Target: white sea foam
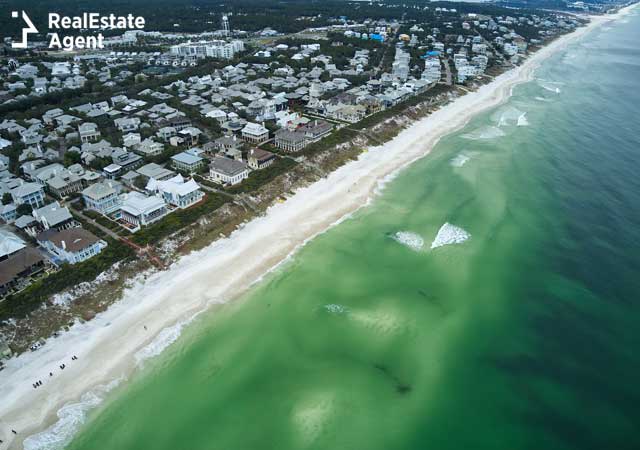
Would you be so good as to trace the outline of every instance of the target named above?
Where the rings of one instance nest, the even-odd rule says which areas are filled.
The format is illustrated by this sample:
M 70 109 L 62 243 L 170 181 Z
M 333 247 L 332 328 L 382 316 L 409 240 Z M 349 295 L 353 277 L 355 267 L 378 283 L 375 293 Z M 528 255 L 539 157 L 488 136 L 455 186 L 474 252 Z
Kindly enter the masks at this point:
M 498 127 L 510 125 L 516 122 L 518 119 L 524 112 L 512 106 L 507 106 L 502 108 L 496 112 L 492 116 L 492 120 L 498 124 Z
M 422 249 L 424 245 L 424 241 L 422 237 L 415 233 L 407 231 L 401 231 L 393 234 L 393 239 L 399 243 L 406 246 L 415 251 L 418 251 Z
M 471 158 L 472 157 L 464 153 L 461 153 L 450 160 L 450 165 L 457 168 L 464 166 Z
M 561 91 L 559 87 L 562 83 L 558 82 L 553 82 L 549 81 L 539 80 L 538 83 L 542 88 L 546 90 L 560 95 Z
M 136 364 L 140 365 L 142 363 L 146 360 L 155 357 L 159 355 L 179 338 L 185 323 L 179 323 L 177 325 L 163 329 L 150 344 L 144 347 L 135 354 Z
M 523 113 L 522 115 L 518 117 L 517 124 L 517 126 L 528 126 L 529 124 L 528 119 L 527 121 L 526 114 L 528 113 Z
M 41 432 L 26 438 L 23 444 L 24 450 L 57 450 L 62 449 L 68 445 L 75 434 L 85 422 L 89 411 L 93 409 L 103 402 L 109 392 L 119 385 L 122 380 L 121 378 L 113 381 L 106 385 L 98 387 L 91 391 L 85 393 L 81 398 L 79 402 L 65 404 L 57 413 L 58 419 L 52 426 Z
M 488 126 L 463 135 L 462 136 L 463 138 L 471 140 L 487 140 L 494 139 L 505 136 L 505 132 L 496 126 Z
M 331 313 L 336 314 L 343 314 L 348 312 L 348 308 L 342 305 L 336 304 L 328 304 L 323 306 L 325 310 Z
M 165 328 L 147 345 L 138 351 L 134 356 L 137 365 L 142 366 L 145 361 L 160 355 L 162 352 L 179 339 L 185 326 L 191 323 L 200 313 L 197 313 L 188 319 L 169 327 Z
M 459 244 L 464 242 L 472 236 L 468 232 L 461 228 L 448 223 L 444 223 L 439 230 L 434 240 L 431 245 L 431 250 L 445 245 L 455 244 Z

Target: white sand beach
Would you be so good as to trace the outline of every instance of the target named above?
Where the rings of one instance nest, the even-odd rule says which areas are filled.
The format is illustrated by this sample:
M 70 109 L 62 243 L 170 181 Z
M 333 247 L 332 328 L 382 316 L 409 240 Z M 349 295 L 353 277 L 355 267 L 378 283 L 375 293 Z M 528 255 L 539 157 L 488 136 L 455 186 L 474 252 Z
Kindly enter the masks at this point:
M 46 433 L 30 439 L 28 448 L 36 448 L 36 443 L 65 441 L 74 430 L 73 420 L 51 429 L 58 420 L 57 413 L 65 404 L 79 402 L 83 394 L 117 379 L 126 379 L 135 372 L 141 349 L 149 356 L 153 356 L 179 335 L 179 328 L 172 328 L 208 308 L 211 304 L 233 300 L 308 241 L 366 204 L 371 199 L 380 183 L 417 159 L 427 155 L 440 138 L 462 127 L 475 115 L 504 101 L 515 85 L 530 80 L 541 61 L 600 24 L 612 20 L 618 16 L 596 17 L 588 26 L 560 38 L 531 56 L 524 64 L 498 77 L 491 83 L 458 99 L 405 130 L 390 142 L 378 147 L 372 147 L 357 160 L 342 167 L 324 179 L 298 191 L 284 203 L 275 204 L 264 215 L 247 224 L 227 238 L 217 241 L 206 248 L 184 257 L 166 271 L 156 273 L 126 290 L 123 299 L 90 322 L 77 325 L 36 352 L 29 352 L 7 361 L 6 369 L 0 373 L 0 438 L 4 441 L 3 448 L 21 448 L 25 438 L 48 429 Z M 34 390 L 32 383 L 42 379 L 43 385 Z M 58 367 L 66 363 L 64 371 Z M 76 354 L 79 360 L 70 360 Z

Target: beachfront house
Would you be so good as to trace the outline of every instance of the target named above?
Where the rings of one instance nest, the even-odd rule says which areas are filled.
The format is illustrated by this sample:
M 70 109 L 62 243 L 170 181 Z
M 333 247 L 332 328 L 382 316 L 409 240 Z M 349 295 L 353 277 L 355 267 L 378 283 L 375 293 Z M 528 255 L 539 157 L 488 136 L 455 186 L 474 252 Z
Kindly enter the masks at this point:
M 304 133 L 307 143 L 315 142 L 329 135 L 333 128 L 333 124 L 324 120 L 320 120 L 316 119 L 308 123 L 300 128 L 300 131 Z
M 88 231 L 82 228 L 71 228 L 59 231 L 50 229 L 38 235 L 36 239 L 40 245 L 62 263 L 75 264 L 86 260 L 100 253 L 107 245 L 107 243 Z
M 163 218 L 168 212 L 166 204 L 162 198 L 155 196 L 146 196 L 138 192 L 132 192 L 127 194 L 122 203 L 121 210 L 121 219 L 128 228 L 133 232 L 137 231 L 143 226 L 149 225 Z
M 145 189 L 149 192 L 154 192 L 161 196 L 167 203 L 181 209 L 187 208 L 201 201 L 204 195 L 199 185 L 192 179 L 185 181 L 182 175 L 178 175 L 168 180 L 158 181 L 154 179 L 150 179 Z
M 26 279 L 42 272 L 45 267 L 45 263 L 41 253 L 37 250 L 31 247 L 26 247 L 16 252 L 4 259 L 0 261 L 0 295 L 4 295 L 25 286 L 28 282 Z M 0 357 L 2 357 L 2 350 L 0 347 Z
M 249 151 L 248 156 L 248 165 L 251 169 L 256 170 L 262 169 L 267 167 L 274 163 L 276 156 L 274 153 L 258 148 L 254 148 Z
M 234 185 L 239 183 L 243 180 L 248 177 L 248 173 L 247 165 L 243 162 L 224 157 L 217 156 L 212 159 L 210 166 L 210 177 L 214 182 L 222 184 L 229 184 Z
M 288 152 L 297 152 L 303 149 L 307 145 L 307 140 L 304 132 L 300 131 L 292 131 L 285 129 L 279 129 L 275 134 L 275 143 L 276 147 Z

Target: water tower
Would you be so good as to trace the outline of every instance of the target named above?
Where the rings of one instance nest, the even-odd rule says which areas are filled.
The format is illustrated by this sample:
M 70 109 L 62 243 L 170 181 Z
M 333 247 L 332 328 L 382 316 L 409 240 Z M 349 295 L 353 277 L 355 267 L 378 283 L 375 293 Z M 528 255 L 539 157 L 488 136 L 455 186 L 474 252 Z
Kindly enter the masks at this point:
M 229 22 L 228 15 L 224 14 L 222 18 L 222 27 L 223 33 L 226 37 L 227 36 L 230 34 Z

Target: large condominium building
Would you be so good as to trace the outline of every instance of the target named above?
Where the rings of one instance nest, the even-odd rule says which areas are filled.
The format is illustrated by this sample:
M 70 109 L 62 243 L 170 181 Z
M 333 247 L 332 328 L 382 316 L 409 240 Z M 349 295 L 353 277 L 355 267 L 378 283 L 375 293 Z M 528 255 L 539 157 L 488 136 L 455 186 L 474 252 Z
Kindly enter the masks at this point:
M 212 41 L 201 41 L 193 43 L 191 42 L 184 43 L 172 46 L 170 49 L 171 54 L 177 56 L 203 58 L 207 57 L 223 59 L 232 59 L 235 55 L 235 54 L 244 50 L 244 41 L 236 40 L 229 42 L 218 40 L 214 40 Z

